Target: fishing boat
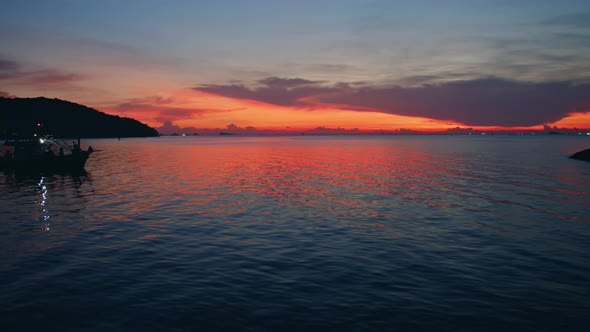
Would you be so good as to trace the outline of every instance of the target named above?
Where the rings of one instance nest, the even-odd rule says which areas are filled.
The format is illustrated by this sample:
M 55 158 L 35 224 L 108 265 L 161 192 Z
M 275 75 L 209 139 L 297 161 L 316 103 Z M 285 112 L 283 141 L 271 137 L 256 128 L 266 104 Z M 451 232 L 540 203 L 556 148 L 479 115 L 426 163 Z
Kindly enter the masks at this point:
M 83 171 L 87 160 L 94 151 L 91 146 L 86 150 L 80 149 L 80 140 L 72 142 L 71 146 L 64 140 L 54 139 L 48 136 L 40 137 L 36 136 L 32 138 L 12 138 L 5 141 L 2 150 L 2 155 L 0 155 L 0 168 L 26 171 L 27 170 L 52 171 Z

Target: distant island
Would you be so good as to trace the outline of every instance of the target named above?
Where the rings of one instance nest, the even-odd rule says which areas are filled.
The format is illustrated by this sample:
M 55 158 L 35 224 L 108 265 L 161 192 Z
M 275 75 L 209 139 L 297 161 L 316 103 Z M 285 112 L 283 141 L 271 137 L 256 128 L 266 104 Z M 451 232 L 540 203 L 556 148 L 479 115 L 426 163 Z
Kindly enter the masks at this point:
M 31 136 L 39 132 L 61 138 L 72 138 L 77 137 L 90 138 L 152 137 L 160 135 L 156 130 L 134 119 L 110 115 L 89 107 L 64 100 L 41 97 L 33 98 L 0 98 L 0 138 L 8 138 L 15 135 L 23 137 Z

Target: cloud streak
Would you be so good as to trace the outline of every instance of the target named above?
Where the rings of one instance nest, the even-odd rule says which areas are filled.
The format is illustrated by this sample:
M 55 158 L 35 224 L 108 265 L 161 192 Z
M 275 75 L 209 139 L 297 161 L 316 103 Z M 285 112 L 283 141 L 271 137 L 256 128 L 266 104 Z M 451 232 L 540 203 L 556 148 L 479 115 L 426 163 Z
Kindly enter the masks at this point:
M 83 75 L 68 73 L 55 69 L 29 70 L 23 70 L 22 66 L 17 62 L 0 58 L 0 80 L 15 85 L 28 85 L 33 86 L 37 85 L 60 84 L 65 84 L 80 81 L 86 79 Z
M 567 82 L 523 82 L 494 78 L 486 78 L 447 82 L 434 85 L 424 85 L 413 87 L 367 85 L 358 87 L 343 83 L 334 83 L 329 85 L 324 82 L 313 81 L 297 78 L 288 79 L 272 77 L 258 81 L 259 86 L 251 88 L 241 85 L 205 85 L 193 89 L 234 98 L 253 100 L 281 106 L 303 107 L 314 109 L 330 106 L 346 109 L 428 118 L 446 121 L 452 121 L 472 126 L 531 126 L 554 122 L 564 118 L 571 112 L 590 111 L 590 84 L 574 84 Z
M 393 114 L 424 117 L 441 120 L 449 120 L 475 126 L 532 126 L 556 121 L 575 111 L 590 109 L 590 85 L 575 85 L 565 82 L 534 83 L 510 81 L 494 78 L 444 83 L 439 85 L 429 85 L 413 88 L 394 87 L 384 88 L 367 87 L 341 94 L 324 97 L 323 101 L 344 105 L 359 106 L 372 108 Z
M 590 29 L 590 12 L 576 12 L 578 13 L 573 13 L 558 15 L 542 21 L 540 23 L 545 25 L 566 27 L 578 29 Z
M 0 97 L 9 98 L 11 98 L 16 97 L 8 92 L 4 91 L 0 91 Z
M 17 71 L 19 68 L 20 67 L 17 62 L 9 60 L 4 59 L 0 59 L 0 74 L 1 74 L 5 72 L 10 72 Z
M 252 88 L 239 84 L 220 85 L 208 84 L 202 85 L 192 88 L 195 90 L 224 96 L 238 99 L 253 100 L 281 106 L 298 106 L 303 107 L 313 105 L 305 99 L 316 95 L 333 93 L 339 91 L 341 88 L 323 86 L 321 81 L 314 81 L 298 78 L 290 78 L 268 77 L 257 82 L 259 86 Z
M 160 96 L 147 96 L 142 98 L 133 98 L 126 100 L 113 103 L 102 107 L 116 113 L 126 114 L 137 117 L 148 118 L 152 121 L 160 123 L 172 122 L 191 119 L 202 116 L 207 113 L 220 112 L 226 112 L 229 110 L 215 110 L 189 106 L 174 98 L 168 98 Z

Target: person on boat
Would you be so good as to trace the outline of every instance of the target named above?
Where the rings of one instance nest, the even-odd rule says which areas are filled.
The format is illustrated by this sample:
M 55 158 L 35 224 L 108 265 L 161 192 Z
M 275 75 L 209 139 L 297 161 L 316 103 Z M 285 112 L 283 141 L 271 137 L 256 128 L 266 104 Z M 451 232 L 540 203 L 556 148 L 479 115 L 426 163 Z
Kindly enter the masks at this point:
M 46 157 L 51 158 L 55 157 L 54 151 L 50 148 L 48 147 L 45 152 Z
M 79 146 L 79 145 L 74 142 L 73 143 L 72 154 L 77 154 L 82 151 L 81 150 Z

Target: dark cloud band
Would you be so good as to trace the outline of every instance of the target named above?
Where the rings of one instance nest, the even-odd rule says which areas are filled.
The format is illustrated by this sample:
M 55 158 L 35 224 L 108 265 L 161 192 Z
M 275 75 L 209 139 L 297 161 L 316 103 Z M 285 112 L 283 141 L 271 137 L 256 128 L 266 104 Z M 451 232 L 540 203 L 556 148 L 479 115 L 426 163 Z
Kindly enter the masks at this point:
M 353 87 L 344 83 L 328 84 L 300 79 L 281 79 L 276 77 L 259 81 L 261 86 L 250 88 L 243 85 L 203 85 L 193 89 L 235 98 L 254 100 L 282 106 L 300 106 L 311 107 L 329 104 L 339 107 L 362 111 L 380 112 L 399 115 L 423 117 L 448 121 L 453 121 L 473 126 L 530 126 L 554 122 L 574 111 L 590 111 L 590 84 L 575 84 L 568 82 L 523 82 L 492 78 L 475 79 L 412 87 L 366 85 L 359 87 Z

